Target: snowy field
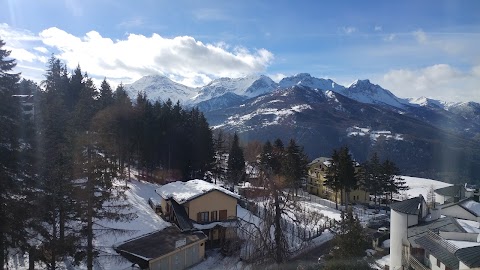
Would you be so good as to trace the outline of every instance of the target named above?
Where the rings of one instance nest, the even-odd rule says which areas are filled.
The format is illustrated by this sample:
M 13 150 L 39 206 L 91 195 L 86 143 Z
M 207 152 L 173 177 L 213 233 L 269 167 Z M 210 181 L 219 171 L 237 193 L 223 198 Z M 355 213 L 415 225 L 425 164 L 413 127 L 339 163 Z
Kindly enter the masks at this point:
M 400 176 L 406 181 L 406 185 L 409 186 L 409 190 L 401 192 L 402 195 L 407 195 L 409 199 L 410 198 L 417 197 L 421 194 L 426 200 L 428 192 L 433 186 L 433 189 L 437 189 L 449 186 L 453 185 L 452 184 L 446 183 L 439 181 L 430 179 L 422 178 L 407 176 Z

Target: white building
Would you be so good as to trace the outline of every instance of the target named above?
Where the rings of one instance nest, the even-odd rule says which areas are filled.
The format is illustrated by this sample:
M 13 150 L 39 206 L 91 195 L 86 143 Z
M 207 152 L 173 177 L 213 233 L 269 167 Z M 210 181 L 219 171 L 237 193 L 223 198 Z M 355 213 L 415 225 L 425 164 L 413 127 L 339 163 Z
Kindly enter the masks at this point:
M 441 270 L 468 269 L 480 269 L 480 225 L 479 221 L 480 211 L 480 203 L 472 199 L 464 200 L 451 204 L 444 208 L 428 209 L 422 196 L 391 204 L 391 211 L 390 265 L 390 269 L 417 269 L 424 270 L 428 269 Z

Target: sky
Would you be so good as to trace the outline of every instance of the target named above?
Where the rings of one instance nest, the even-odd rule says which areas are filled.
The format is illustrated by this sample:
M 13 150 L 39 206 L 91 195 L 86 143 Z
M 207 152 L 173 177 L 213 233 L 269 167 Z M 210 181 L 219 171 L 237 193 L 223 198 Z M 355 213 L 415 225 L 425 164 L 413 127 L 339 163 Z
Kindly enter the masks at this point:
M 357 79 L 367 79 L 391 91 L 399 97 L 428 97 L 448 101 L 480 101 L 480 1 L 471 0 L 459 1 L 426 0 L 386 1 L 293 1 L 239 0 L 225 1 L 197 0 L 185 1 L 142 0 L 130 1 L 106 0 L 1 0 L 0 37 L 7 43 L 5 47 L 12 51 L 11 56 L 17 60 L 17 70 L 24 77 L 39 82 L 43 80 L 48 60 L 53 54 L 73 70 L 77 65 L 98 83 L 105 77 L 113 84 L 130 83 L 146 75 L 159 74 L 167 76 L 173 80 L 191 86 L 201 86 L 218 77 L 238 77 L 254 74 L 265 74 L 277 81 L 284 77 L 304 72 L 320 78 L 329 78 L 346 87 Z

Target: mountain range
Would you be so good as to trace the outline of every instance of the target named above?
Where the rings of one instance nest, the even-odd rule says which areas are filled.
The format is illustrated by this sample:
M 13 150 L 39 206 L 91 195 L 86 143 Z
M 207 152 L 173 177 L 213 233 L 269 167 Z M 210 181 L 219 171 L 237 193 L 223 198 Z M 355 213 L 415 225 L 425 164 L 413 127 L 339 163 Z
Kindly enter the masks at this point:
M 480 104 L 475 102 L 450 103 L 424 97 L 404 99 L 396 96 L 388 90 L 367 80 L 358 80 L 346 87 L 338 84 L 329 79 L 315 78 L 305 72 L 283 79 L 277 83 L 265 75 L 254 75 L 241 78 L 219 78 L 202 87 L 193 88 L 182 85 L 162 76 L 146 76 L 125 88 L 133 99 L 139 91 L 144 91 L 151 100 L 157 99 L 179 101 L 187 106 L 195 106 L 203 111 L 213 129 L 220 128 L 229 132 L 236 132 L 245 140 L 272 140 L 278 137 L 285 141 L 293 137 L 302 145 L 310 158 L 331 155 L 332 149 L 347 144 L 357 160 L 364 161 L 374 152 L 395 162 L 404 174 L 441 179 L 448 182 L 477 181 L 480 174 Z

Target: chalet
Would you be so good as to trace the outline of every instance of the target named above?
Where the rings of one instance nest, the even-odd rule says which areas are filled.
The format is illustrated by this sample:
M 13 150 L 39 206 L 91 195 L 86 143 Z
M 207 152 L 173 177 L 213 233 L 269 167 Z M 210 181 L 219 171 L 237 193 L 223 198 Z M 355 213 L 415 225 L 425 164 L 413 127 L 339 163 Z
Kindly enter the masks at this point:
M 337 193 L 325 185 L 326 176 L 326 172 L 331 163 L 331 159 L 326 157 L 319 157 L 312 161 L 308 166 L 308 177 L 306 185 L 307 192 L 327 199 L 333 201 L 337 200 L 338 203 L 343 203 L 340 201 L 342 197 L 340 193 L 336 194 Z M 349 202 L 356 203 L 368 203 L 370 199 L 369 193 L 361 189 L 354 189 L 349 194 Z M 359 164 L 355 162 L 356 171 L 360 169 Z M 346 194 L 344 193 L 342 198 L 346 198 Z
M 160 204 L 162 214 L 166 220 L 176 224 L 182 232 L 201 230 L 207 235 L 209 246 L 217 246 L 223 244 L 229 239 L 234 236 L 234 230 L 237 220 L 237 203 L 238 195 L 226 189 L 202 180 L 192 180 L 185 182 L 179 181 L 167 184 L 155 190 L 161 197 Z

